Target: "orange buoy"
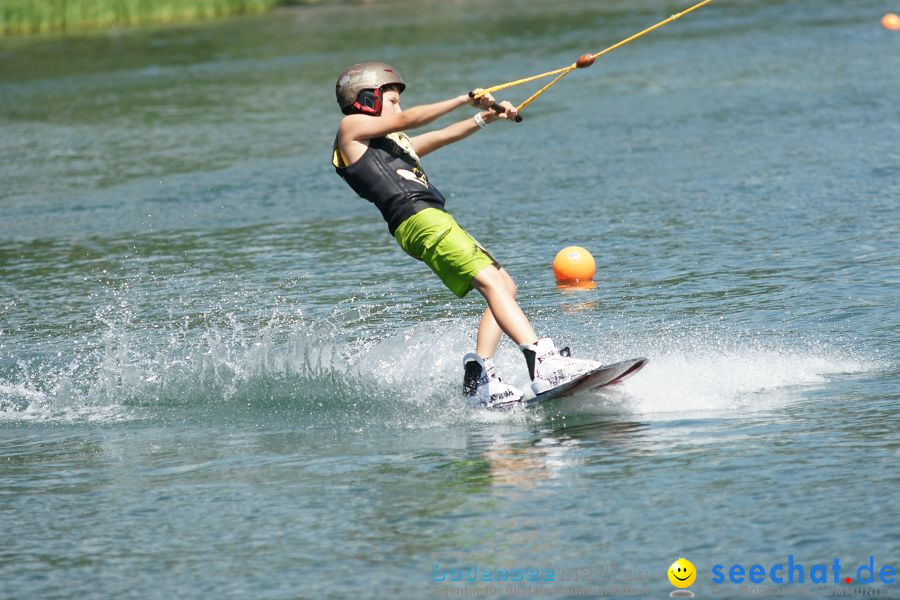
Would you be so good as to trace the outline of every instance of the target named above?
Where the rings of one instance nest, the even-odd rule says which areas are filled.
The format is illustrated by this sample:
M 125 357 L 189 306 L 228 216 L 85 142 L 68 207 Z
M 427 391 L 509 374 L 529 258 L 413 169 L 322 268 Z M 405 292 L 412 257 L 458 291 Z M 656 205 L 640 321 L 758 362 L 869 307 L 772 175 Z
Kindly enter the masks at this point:
M 558 282 L 571 282 L 592 280 L 596 270 L 595 262 L 591 254 L 584 248 L 577 246 L 568 246 L 557 253 L 553 262 L 553 268 L 555 277 Z
M 900 31 L 900 15 L 893 13 L 889 13 L 884 15 L 881 21 L 882 26 L 886 29 L 894 31 Z

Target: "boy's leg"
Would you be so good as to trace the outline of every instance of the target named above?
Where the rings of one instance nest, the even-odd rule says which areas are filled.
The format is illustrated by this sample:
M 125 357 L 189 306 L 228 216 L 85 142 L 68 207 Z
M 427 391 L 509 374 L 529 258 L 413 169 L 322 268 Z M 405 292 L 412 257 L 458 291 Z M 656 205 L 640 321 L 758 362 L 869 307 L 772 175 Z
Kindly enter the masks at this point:
M 476 341 L 476 347 L 475 352 L 480 356 L 487 358 L 493 357 L 498 347 L 502 331 L 494 318 L 490 308 L 487 308 L 483 313 L 478 330 Z
M 472 280 L 472 287 L 484 296 L 490 306 L 482 318 L 477 340 L 476 353 L 485 358 L 492 357 L 499 342 L 500 331 L 507 334 L 517 345 L 533 344 L 538 339 L 533 329 L 515 299 L 516 285 L 504 270 L 491 265 L 481 270 Z
M 489 306 L 483 313 L 477 335 L 476 348 L 476 353 L 481 356 L 486 358 L 493 357 L 499 344 L 502 332 Z M 503 279 L 507 291 L 515 298 L 517 287 L 515 283 L 506 271 L 501 267 L 499 271 Z

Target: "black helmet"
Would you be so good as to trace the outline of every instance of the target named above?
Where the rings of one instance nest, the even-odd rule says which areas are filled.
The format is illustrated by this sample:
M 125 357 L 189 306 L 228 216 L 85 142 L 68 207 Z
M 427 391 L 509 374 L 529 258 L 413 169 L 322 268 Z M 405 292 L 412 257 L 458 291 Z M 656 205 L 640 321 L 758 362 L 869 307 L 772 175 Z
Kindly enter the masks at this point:
M 395 68 L 381 62 L 367 62 L 353 65 L 343 72 L 339 77 L 336 84 L 336 99 L 345 115 L 356 112 L 378 116 L 381 112 L 381 88 L 387 85 L 396 85 L 401 93 L 405 88 L 405 83 Z

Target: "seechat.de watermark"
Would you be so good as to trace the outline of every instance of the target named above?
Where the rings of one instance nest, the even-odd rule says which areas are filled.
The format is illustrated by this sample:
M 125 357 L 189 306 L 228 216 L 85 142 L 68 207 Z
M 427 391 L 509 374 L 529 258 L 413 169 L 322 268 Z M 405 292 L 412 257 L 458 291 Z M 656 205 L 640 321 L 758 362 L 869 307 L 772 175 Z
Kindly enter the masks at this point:
M 876 566 L 875 556 L 870 556 L 867 564 L 861 565 L 854 570 L 849 569 L 845 570 L 837 557 L 831 564 L 812 564 L 808 569 L 801 563 L 795 560 L 793 555 L 789 555 L 786 563 L 778 563 L 767 567 L 761 564 L 753 564 L 748 567 L 738 563 L 731 565 L 727 570 L 727 575 L 723 565 L 717 564 L 712 567 L 712 584 L 722 584 L 727 580 L 734 584 L 748 583 L 760 584 L 768 582 L 779 584 L 787 583 L 791 584 L 808 582 L 817 584 L 838 583 L 880 584 L 889 585 L 894 583 L 896 578 L 896 569 L 890 565 Z M 856 576 L 855 581 L 850 573 Z

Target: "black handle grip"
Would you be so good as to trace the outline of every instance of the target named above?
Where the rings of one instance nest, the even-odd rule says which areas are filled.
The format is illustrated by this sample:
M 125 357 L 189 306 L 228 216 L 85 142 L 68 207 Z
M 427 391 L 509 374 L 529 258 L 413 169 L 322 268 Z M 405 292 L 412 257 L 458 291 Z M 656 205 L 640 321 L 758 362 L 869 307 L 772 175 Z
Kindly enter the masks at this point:
M 490 108 L 498 114 L 502 114 L 506 112 L 506 109 L 496 102 L 494 102 Z M 520 123 L 523 119 L 521 115 L 517 115 L 514 120 L 515 122 Z M 475 99 L 475 92 L 470 90 L 469 94 L 469 98 Z

